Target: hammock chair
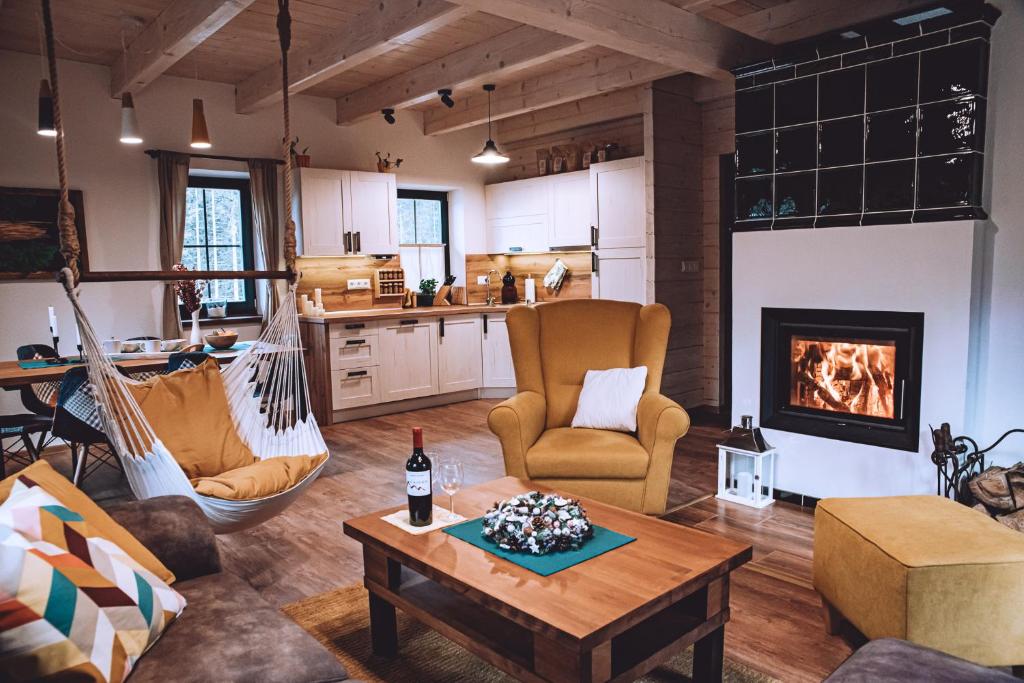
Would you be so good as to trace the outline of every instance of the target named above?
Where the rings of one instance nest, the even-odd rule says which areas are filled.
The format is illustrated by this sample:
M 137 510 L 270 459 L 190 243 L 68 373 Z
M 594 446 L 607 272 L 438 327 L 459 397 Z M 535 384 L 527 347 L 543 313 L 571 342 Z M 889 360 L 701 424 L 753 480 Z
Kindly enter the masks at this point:
M 202 387 L 205 395 L 216 395 L 230 416 L 233 443 L 240 442 L 251 454 L 254 467 L 275 458 L 306 459 L 307 469 L 292 470 L 294 478 L 278 490 L 245 500 L 200 494 L 175 456 L 165 445 L 169 432 L 157 435 L 137 397 L 165 381 L 170 386 L 203 368 L 185 369 L 141 383 L 122 375 L 103 351 L 97 335 L 80 304 L 78 260 L 80 249 L 75 229 L 74 210 L 68 199 L 68 186 L 50 0 L 41 0 L 53 104 L 60 193 L 58 223 L 62 255 L 67 263 L 59 278 L 73 307 L 81 335 L 89 380 L 103 428 L 122 465 L 133 493 L 141 499 L 164 495 L 186 495 L 199 505 L 218 534 L 252 527 L 278 514 L 302 493 L 320 474 L 329 455 L 310 405 L 295 297 L 297 283 L 294 220 L 287 219 L 284 240 L 286 271 L 198 272 L 104 273 L 98 280 L 165 280 L 233 278 L 288 279 L 288 294 L 260 337 Z M 289 0 L 278 0 L 278 29 L 282 55 L 284 191 L 285 207 L 291 208 L 293 197 L 291 160 L 287 53 L 290 42 Z M 202 452 L 208 433 L 173 433 L 178 443 L 184 438 Z M 270 467 L 287 463 L 276 460 Z M 166 414 L 159 424 L 167 425 Z

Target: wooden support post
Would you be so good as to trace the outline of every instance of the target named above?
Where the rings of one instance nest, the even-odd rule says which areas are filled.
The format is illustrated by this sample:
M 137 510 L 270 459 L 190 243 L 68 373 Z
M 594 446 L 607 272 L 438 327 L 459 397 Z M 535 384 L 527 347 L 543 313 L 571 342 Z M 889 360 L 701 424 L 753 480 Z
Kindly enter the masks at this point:
M 534 673 L 551 683 L 597 683 L 611 680 L 611 641 L 602 642 L 592 650 L 586 651 L 576 650 L 565 644 L 547 637 L 539 633 L 534 633 Z
M 397 655 L 398 649 L 397 620 L 395 607 L 391 603 L 374 593 L 372 583 L 397 591 L 400 583 L 401 565 L 368 546 L 363 546 L 365 584 L 370 589 L 369 598 L 370 630 L 372 650 L 374 654 L 385 657 L 393 657 Z
M 724 625 L 717 628 L 695 643 L 693 659 L 693 673 L 692 678 L 695 683 L 702 683 L 721 682 L 723 674 L 724 646 Z

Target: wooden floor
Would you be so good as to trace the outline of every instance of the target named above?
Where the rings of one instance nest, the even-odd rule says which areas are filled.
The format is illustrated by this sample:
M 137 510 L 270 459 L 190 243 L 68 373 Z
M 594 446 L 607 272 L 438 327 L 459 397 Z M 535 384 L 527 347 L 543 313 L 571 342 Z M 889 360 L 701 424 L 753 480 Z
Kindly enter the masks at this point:
M 467 486 L 504 475 L 499 443 L 486 427 L 486 414 L 495 401 L 476 401 L 336 425 L 323 430 L 333 456 L 319 479 L 287 512 L 255 529 L 220 537 L 224 565 L 256 587 L 266 599 L 278 606 L 362 580 L 361 546 L 342 534 L 341 521 L 405 501 L 403 464 L 411 449 L 411 427 L 423 426 L 428 451 L 459 458 L 464 462 Z M 721 434 L 721 428 L 696 425 L 680 442 L 673 468 L 668 519 L 753 544 L 754 560 L 734 574 L 731 597 L 732 618 L 726 630 L 726 655 L 786 681 L 820 681 L 847 657 L 851 650 L 842 638 L 825 636 L 819 602 L 810 584 L 813 516 L 808 510 L 780 502 L 762 511 L 717 501 L 713 496 L 717 463 L 714 446 Z M 131 495 L 115 471 L 100 472 L 85 483 L 84 489 L 98 499 L 112 500 Z M 70 467 L 65 458 L 58 458 L 56 465 L 65 472 Z

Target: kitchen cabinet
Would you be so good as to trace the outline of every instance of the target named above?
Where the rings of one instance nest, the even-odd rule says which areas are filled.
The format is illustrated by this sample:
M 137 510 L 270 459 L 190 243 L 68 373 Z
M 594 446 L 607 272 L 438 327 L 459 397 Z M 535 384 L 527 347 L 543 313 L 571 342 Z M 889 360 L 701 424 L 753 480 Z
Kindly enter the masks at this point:
M 609 299 L 646 304 L 645 254 L 643 249 L 603 249 L 592 252 L 592 298 Z
M 386 173 L 352 171 L 348 173 L 349 179 L 350 208 L 347 215 L 350 219 L 348 229 L 353 235 L 353 252 L 364 254 L 398 254 L 397 197 L 396 178 L 394 174 Z
M 526 251 L 545 251 L 548 247 L 548 215 L 550 210 L 547 177 L 524 180 L 485 186 L 485 207 L 488 253 L 505 253 L 516 247 Z
M 331 170 L 304 168 L 299 170 L 300 208 L 298 219 L 301 232 L 301 253 L 306 256 L 336 256 L 345 254 L 346 230 L 346 222 L 344 200 L 344 172 Z
M 646 203 L 643 159 L 639 157 L 595 164 L 590 167 L 590 200 L 592 225 L 597 229 L 597 242 L 595 246 L 599 249 L 640 248 L 645 247 L 646 223 Z
M 301 254 L 305 256 L 340 256 L 354 254 L 398 254 L 397 213 L 397 189 L 395 175 L 389 174 L 323 169 L 302 168 L 297 171 L 297 192 L 300 207 L 296 215 Z
M 337 370 L 379 365 L 379 352 L 378 337 L 374 335 L 368 335 L 333 338 L 329 340 L 330 366 L 332 370 Z
M 499 314 L 483 314 L 482 319 L 482 349 L 483 371 L 483 386 L 498 388 L 515 387 L 516 384 L 505 313 Z
M 379 375 L 379 367 L 365 367 L 343 370 L 331 370 L 332 406 L 334 410 L 339 410 L 377 404 L 381 399 Z
M 438 393 L 446 393 L 476 389 L 482 386 L 481 329 L 481 319 L 479 315 L 468 315 L 464 316 L 444 317 L 438 319 Z
M 591 244 L 590 197 L 590 172 L 585 170 L 548 177 L 549 215 L 548 246 L 552 248 Z
M 379 329 L 381 393 L 380 401 L 385 402 L 433 395 L 438 393 L 437 341 L 437 320 L 410 317 L 381 323 Z

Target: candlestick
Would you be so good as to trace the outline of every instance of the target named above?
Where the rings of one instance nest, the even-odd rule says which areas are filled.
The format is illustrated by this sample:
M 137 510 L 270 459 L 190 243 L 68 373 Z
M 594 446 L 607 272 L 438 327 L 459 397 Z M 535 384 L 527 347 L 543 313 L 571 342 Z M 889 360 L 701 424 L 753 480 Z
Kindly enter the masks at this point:
M 59 335 L 56 316 L 54 306 L 48 307 L 49 325 L 52 338 L 53 337 L 58 337 Z

